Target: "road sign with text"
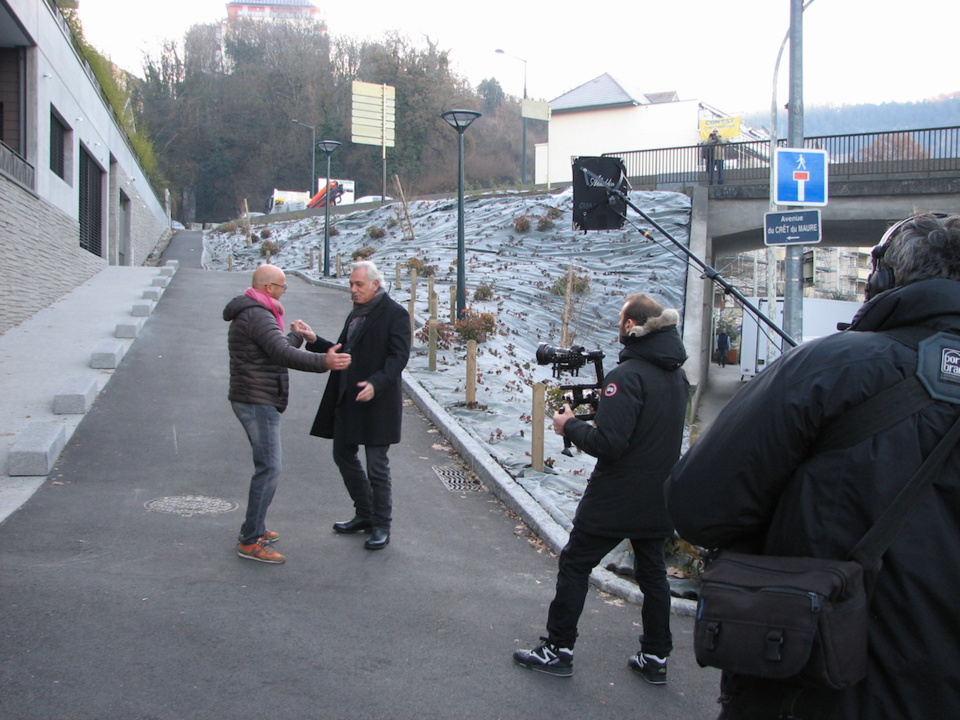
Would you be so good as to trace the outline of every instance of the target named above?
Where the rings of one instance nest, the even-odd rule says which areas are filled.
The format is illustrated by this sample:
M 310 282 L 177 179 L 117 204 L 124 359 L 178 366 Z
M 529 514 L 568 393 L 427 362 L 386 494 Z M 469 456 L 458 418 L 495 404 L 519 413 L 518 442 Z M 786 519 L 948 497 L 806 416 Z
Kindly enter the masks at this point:
M 826 150 L 778 148 L 776 152 L 775 164 L 776 178 L 774 203 L 778 205 L 819 206 L 827 206 L 828 184 L 828 159 Z
M 820 244 L 822 238 L 820 210 L 801 210 L 791 212 L 772 212 L 764 214 L 764 243 L 768 246 Z

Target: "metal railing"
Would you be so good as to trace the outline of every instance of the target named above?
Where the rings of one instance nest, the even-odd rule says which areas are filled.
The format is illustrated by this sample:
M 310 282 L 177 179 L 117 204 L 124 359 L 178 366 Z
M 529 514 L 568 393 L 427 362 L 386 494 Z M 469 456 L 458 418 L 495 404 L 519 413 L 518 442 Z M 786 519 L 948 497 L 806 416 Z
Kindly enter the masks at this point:
M 804 147 L 827 150 L 830 165 L 829 174 L 831 180 L 871 179 L 880 176 L 904 176 L 927 177 L 935 174 L 960 173 L 960 127 L 949 127 L 814 137 L 805 138 Z M 628 176 L 636 186 L 657 186 L 667 184 L 696 184 L 705 181 L 707 169 L 701 156 L 702 146 L 696 145 L 658 149 L 604 153 L 604 156 L 617 157 L 624 161 Z M 725 143 L 724 179 L 726 184 L 753 184 L 769 180 L 770 164 L 770 141 L 750 141 Z M 777 144 L 784 148 L 787 142 L 781 139 Z
M 33 166 L 12 149 L 0 140 L 0 171 L 29 190 L 35 191 L 35 170 Z

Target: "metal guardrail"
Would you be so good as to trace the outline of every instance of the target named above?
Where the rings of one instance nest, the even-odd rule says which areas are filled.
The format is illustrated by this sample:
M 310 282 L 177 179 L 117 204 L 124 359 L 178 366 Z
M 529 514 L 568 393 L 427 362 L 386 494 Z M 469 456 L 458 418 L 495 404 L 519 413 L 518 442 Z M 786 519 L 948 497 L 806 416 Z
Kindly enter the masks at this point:
M 960 126 L 814 137 L 805 138 L 804 147 L 827 150 L 830 166 L 830 180 L 870 179 L 877 176 L 902 176 L 928 177 L 935 174 L 960 173 Z M 696 184 L 705 181 L 707 170 L 701 156 L 701 145 L 668 148 L 604 153 L 605 156 L 622 158 L 626 167 L 628 176 L 636 185 L 655 186 L 666 184 Z M 770 141 L 725 143 L 725 184 L 752 184 L 769 181 L 770 164 Z M 777 145 L 785 148 L 787 140 L 780 140 Z
M 0 141 L 0 172 L 2 172 L 26 188 L 32 191 L 36 191 L 35 182 L 35 168 L 17 153 L 7 145 Z

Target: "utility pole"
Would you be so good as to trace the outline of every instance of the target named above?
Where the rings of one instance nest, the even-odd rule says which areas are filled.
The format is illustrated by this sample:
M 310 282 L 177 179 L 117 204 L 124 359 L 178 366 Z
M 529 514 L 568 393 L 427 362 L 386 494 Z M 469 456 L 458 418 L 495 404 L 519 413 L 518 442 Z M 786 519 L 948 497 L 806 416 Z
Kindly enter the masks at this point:
M 803 0 L 790 0 L 790 50 L 788 128 L 787 147 L 801 149 L 804 147 L 802 68 L 803 57 L 802 36 Z M 802 262 L 804 245 L 791 245 L 787 247 L 785 273 L 784 312 L 784 331 L 801 343 L 803 337 L 802 314 L 803 293 Z

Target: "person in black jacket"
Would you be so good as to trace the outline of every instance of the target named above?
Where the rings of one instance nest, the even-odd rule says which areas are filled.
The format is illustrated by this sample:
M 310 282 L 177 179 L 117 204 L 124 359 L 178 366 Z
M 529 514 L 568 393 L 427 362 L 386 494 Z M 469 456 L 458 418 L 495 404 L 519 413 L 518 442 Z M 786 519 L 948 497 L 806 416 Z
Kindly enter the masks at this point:
M 354 263 L 350 276 L 350 288 L 353 306 L 337 342 L 355 359 L 346 371 L 335 371 L 330 374 L 311 432 L 315 436 L 333 439 L 333 456 L 355 508 L 355 515 L 351 520 L 334 523 L 334 531 L 341 533 L 371 532 L 364 546 L 370 550 L 380 550 L 389 543 L 392 518 L 392 485 L 388 457 L 389 445 L 398 443 L 401 437 L 402 391 L 400 376 L 408 360 L 411 341 L 409 316 L 406 310 L 387 295 L 383 287 L 383 276 L 372 261 Z M 307 334 L 307 350 L 326 353 L 335 343 Z M 358 458 L 360 444 L 365 448 L 366 470 Z
M 560 554 L 555 596 L 548 610 L 547 635 L 535 649 L 514 651 L 513 660 L 524 668 L 566 678 L 573 674 L 573 648 L 578 634 L 577 625 L 586 597 L 590 572 L 624 539 L 630 539 L 634 551 L 635 577 L 643 593 L 641 651 L 628 659 L 628 666 L 646 680 L 657 685 L 666 684 L 667 657 L 673 648 L 670 627 L 671 601 L 664 560 L 664 540 L 674 532 L 664 507 L 663 482 L 680 453 L 689 388 L 682 366 L 687 356 L 677 328 L 679 314 L 646 295 L 637 293 L 627 297 L 620 313 L 619 332 L 623 346 L 617 367 L 606 375 L 595 416 L 595 426 L 574 416 L 569 404 L 553 416 L 554 431 L 598 459 L 575 514 L 570 539 Z
M 231 300 L 223 311 L 223 319 L 230 322 L 228 341 L 230 360 L 230 380 L 228 398 L 251 443 L 255 470 L 250 482 L 246 515 L 238 540 L 237 554 L 242 558 L 276 564 L 283 563 L 286 558 L 269 546 L 279 539 L 279 534 L 266 528 L 265 517 L 276 490 L 282 470 L 280 416 L 287 406 L 289 390 L 288 368 L 320 373 L 330 369 L 342 369 L 350 365 L 350 355 L 338 352 L 339 346 L 333 347 L 322 357 L 296 349 L 303 343 L 303 333 L 314 334 L 303 320 L 293 321 L 290 334 L 284 335 L 283 307 L 279 300 L 287 288 L 283 270 L 267 263 L 253 273 L 252 285 L 244 294 Z
M 874 250 L 874 270 L 868 281 L 868 300 L 858 311 L 849 330 L 805 343 L 784 354 L 738 391 L 671 473 L 667 487 L 668 509 L 679 535 L 698 546 L 769 555 L 843 559 L 886 509 L 957 418 L 959 406 L 941 399 L 851 447 L 815 452 L 820 431 L 834 419 L 915 373 L 928 380 L 928 366 L 918 367 L 918 350 L 905 328 L 960 335 L 960 215 L 921 214 L 894 225 Z M 960 633 L 955 604 L 960 557 L 960 451 L 955 449 L 884 555 L 871 600 L 866 678 L 847 690 L 818 689 L 795 678 L 777 681 L 724 673 L 720 689 L 724 720 L 776 719 L 917 720 L 955 716 L 960 706 Z M 930 381 L 957 387 L 950 356 L 944 350 Z

